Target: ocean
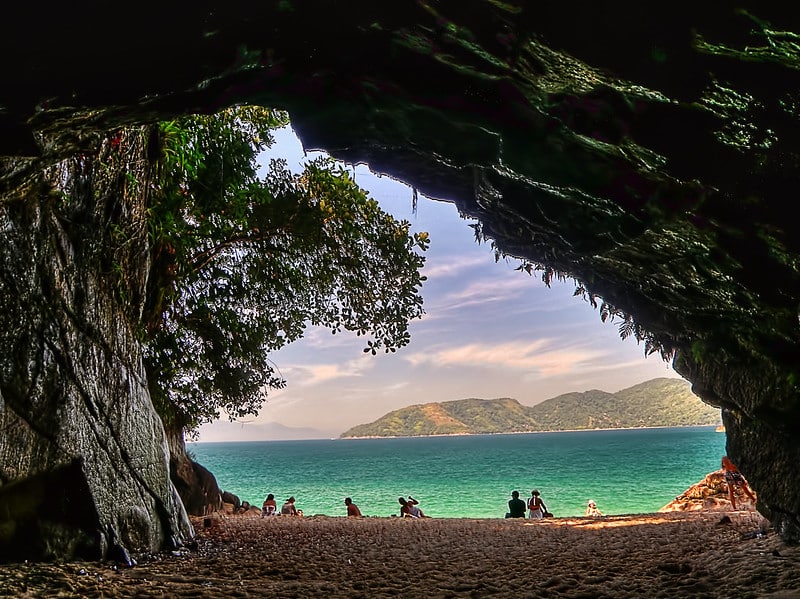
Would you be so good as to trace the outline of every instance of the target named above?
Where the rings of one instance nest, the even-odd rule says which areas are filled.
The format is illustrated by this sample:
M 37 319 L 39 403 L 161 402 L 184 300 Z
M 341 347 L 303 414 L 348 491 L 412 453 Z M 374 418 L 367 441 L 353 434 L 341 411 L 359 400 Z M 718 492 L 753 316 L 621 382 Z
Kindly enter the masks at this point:
M 273 493 L 279 505 L 292 494 L 305 515 L 324 514 L 330 516 L 345 516 L 344 498 L 350 496 L 366 516 L 388 516 L 399 513 L 398 496 L 414 496 L 427 516 L 454 518 L 503 518 L 512 490 L 518 490 L 524 500 L 537 488 L 549 510 L 557 517 L 582 516 L 588 499 L 594 499 L 602 513 L 612 515 L 655 512 L 720 465 L 720 459 L 725 453 L 725 435 L 709 427 L 670 428 L 377 439 L 346 439 L 213 443 L 187 443 L 188 453 L 215 475 L 221 488 L 259 507 L 268 493 Z

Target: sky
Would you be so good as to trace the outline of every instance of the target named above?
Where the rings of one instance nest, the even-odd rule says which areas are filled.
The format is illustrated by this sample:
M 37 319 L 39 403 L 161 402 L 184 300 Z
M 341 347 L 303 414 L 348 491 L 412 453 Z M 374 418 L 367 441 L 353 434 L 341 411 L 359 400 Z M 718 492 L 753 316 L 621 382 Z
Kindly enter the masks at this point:
M 415 404 L 473 398 L 511 397 L 528 406 L 564 393 L 597 389 L 614 392 L 657 377 L 680 377 L 657 353 L 645 358 L 644 346 L 632 339 L 620 340 L 616 322 L 601 322 L 599 312 L 582 298 L 573 296 L 574 282 L 553 282 L 548 289 L 536 272 L 531 276 L 515 269 L 517 261 L 497 261 L 488 243 L 477 244 L 470 220 L 461 218 L 453 203 L 420 197 L 414 213 L 411 188 L 391 178 L 371 173 L 367 165 L 349 166 L 358 184 L 396 218 L 410 221 L 413 231 L 428 231 L 431 240 L 423 273 L 428 278 L 421 289 L 426 314 L 410 323 L 411 343 L 394 353 L 364 354 L 364 339 L 348 333 L 333 335 L 327 330 L 309 328 L 302 340 L 269 355 L 288 384 L 284 390 L 271 391 L 258 416 L 230 422 L 226 416 L 199 429 L 200 442 L 334 438 L 352 426 L 374 421 L 390 411 Z M 263 158 L 265 163 L 272 157 L 286 158 L 291 169 L 300 172 L 302 163 L 319 154 L 305 151 L 289 126 L 277 132 L 275 144 Z

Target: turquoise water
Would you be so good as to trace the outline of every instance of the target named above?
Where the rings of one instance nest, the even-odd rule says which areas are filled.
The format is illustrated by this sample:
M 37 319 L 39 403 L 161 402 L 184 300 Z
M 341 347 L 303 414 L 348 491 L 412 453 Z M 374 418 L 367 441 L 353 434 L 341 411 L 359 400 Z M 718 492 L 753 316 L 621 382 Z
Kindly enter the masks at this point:
M 221 487 L 260 507 L 267 493 L 274 493 L 279 504 L 292 494 L 305 514 L 345 515 L 343 499 L 350 495 L 365 515 L 388 516 L 399 511 L 398 496 L 414 495 L 426 515 L 437 517 L 495 518 L 504 516 L 511 491 L 517 488 L 524 499 L 537 487 L 549 510 L 558 517 L 582 515 L 589 498 L 594 499 L 604 514 L 625 514 L 654 512 L 718 467 L 725 452 L 725 435 L 709 427 L 678 428 L 388 439 L 278 441 L 229 443 L 190 443 L 187 447 L 196 460 L 214 473 Z

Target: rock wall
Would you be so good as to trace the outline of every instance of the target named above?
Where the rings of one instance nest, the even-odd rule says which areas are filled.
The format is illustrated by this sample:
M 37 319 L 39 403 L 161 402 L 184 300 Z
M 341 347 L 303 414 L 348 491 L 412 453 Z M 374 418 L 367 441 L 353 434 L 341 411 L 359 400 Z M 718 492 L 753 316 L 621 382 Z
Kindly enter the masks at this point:
M 796 489 L 800 476 L 800 418 L 796 393 L 785 372 L 771 362 L 744 364 L 737 367 L 713 359 L 699 362 L 684 351 L 674 363 L 676 370 L 693 382 L 693 391 L 705 401 L 722 408 L 722 416 L 726 431 L 727 450 L 758 494 L 758 511 L 770 520 L 773 527 L 786 539 L 793 542 L 800 541 L 800 498 Z
M 213 473 L 203 466 L 192 459 L 186 450 L 183 431 L 167 428 L 167 443 L 169 450 L 170 459 L 169 463 L 170 477 L 181 499 L 183 506 L 188 514 L 194 516 L 204 516 L 222 509 L 222 492 Z
M 163 428 L 150 400 L 134 324 L 140 315 L 149 263 L 146 214 L 148 131 L 139 129 L 108 138 L 95 153 L 78 155 L 47 168 L 0 202 L 0 347 L 0 542 L 0 559 L 114 558 L 126 562 L 131 554 L 179 546 L 194 533 L 169 477 L 167 448 Z

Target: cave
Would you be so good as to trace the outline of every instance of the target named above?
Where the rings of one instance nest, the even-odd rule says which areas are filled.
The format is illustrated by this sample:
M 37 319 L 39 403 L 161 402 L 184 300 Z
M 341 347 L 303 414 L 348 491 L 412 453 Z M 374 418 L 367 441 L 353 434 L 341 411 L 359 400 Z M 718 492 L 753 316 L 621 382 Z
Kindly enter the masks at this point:
M 4 515 L 2 542 L 25 537 L 14 522 L 14 490 L 68 470 L 87 506 L 80 521 L 57 520 L 37 534 L 47 547 L 31 547 L 31 556 L 106 555 L 114 546 L 146 551 L 178 545 L 191 536 L 191 527 L 169 479 L 167 444 L 142 383 L 140 359 L 133 332 L 116 323 L 140 309 L 143 231 L 120 258 L 129 273 L 128 306 L 110 304 L 100 276 L 84 268 L 108 242 L 102 221 L 117 210 L 133 225 L 141 203 L 134 189 L 124 201 L 100 193 L 94 204 L 75 208 L 69 223 L 52 218 L 47 208 L 59 199 L 43 191 L 42 179 L 81 185 L 80 168 L 85 157 L 109 151 L 109 136 L 180 114 L 209 113 L 234 104 L 258 104 L 286 110 L 303 145 L 404 181 L 426 196 L 456 203 L 460 211 L 481 221 L 481 233 L 507 254 L 577 279 L 587 295 L 610 312 L 630 316 L 630 331 L 651 351 L 665 356 L 705 402 L 722 409 L 728 451 L 759 495 L 758 508 L 787 542 L 800 542 L 800 411 L 799 232 L 792 195 L 800 182 L 800 16 L 791 6 L 615 3 L 576 7 L 555 3 L 419 1 L 387 4 L 280 0 L 256 5 L 234 2 L 214 7 L 127 6 L 124 15 L 86 5 L 56 5 L 45 10 L 20 2 L 5 10 L 1 49 L 4 84 L 0 99 L 0 203 L 4 250 L 0 251 L 0 337 L 6 350 L 0 362 L 0 504 Z M 147 152 L 147 141 L 125 132 L 130 162 Z

